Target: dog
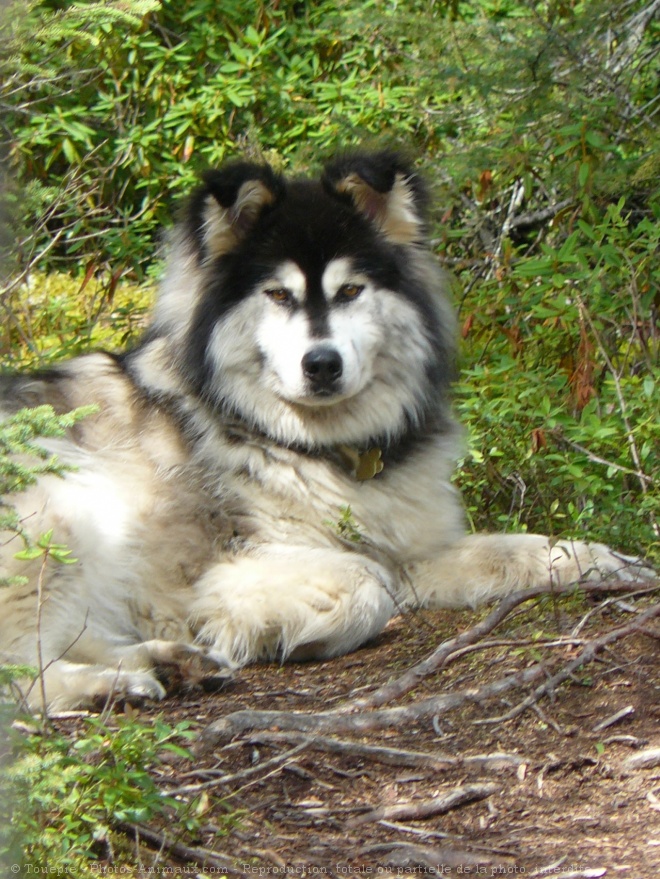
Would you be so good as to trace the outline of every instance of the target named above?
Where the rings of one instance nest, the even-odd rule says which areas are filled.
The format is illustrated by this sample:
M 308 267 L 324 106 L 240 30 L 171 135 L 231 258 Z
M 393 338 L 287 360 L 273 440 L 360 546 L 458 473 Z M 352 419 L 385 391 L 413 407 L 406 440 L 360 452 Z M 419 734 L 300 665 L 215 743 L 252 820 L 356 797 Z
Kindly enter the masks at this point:
M 76 564 L 16 560 L 17 539 L 2 541 L 2 575 L 28 581 L 0 590 L 0 646 L 4 660 L 38 668 L 40 681 L 22 694 L 31 707 L 61 711 L 121 696 L 129 701 L 164 697 L 163 681 L 179 675 L 214 678 L 252 661 L 326 659 L 354 650 L 377 635 L 402 607 L 471 605 L 514 590 L 613 575 L 632 579 L 649 573 L 640 563 L 599 544 L 552 540 L 540 535 L 467 535 L 460 497 L 450 481 L 463 442 L 449 402 L 457 336 L 445 278 L 427 246 L 427 188 L 413 167 L 396 152 L 345 153 L 327 164 L 319 178 L 286 178 L 265 164 L 237 161 L 207 173 L 188 201 L 169 243 L 169 255 L 152 322 L 137 346 L 121 354 L 92 353 L 34 375 L 4 376 L 0 382 L 3 415 L 46 403 L 61 413 L 91 404 L 98 409 L 60 438 L 41 443 L 68 469 L 63 476 L 48 475 L 12 499 L 28 540 L 47 532 L 72 551 Z

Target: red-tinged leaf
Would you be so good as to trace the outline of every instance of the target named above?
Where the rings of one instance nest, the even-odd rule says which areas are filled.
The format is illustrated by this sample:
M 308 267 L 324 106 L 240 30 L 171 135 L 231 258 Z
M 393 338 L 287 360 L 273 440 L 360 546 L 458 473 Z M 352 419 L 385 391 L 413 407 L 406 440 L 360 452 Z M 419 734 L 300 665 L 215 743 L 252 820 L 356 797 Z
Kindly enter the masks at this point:
M 93 276 L 96 268 L 96 264 L 94 260 L 87 263 L 85 274 L 78 292 L 78 296 L 83 292 Z
M 536 428 L 532 430 L 531 437 L 532 452 L 536 454 L 543 449 L 547 447 L 547 440 L 545 432 L 542 428 Z
M 473 314 L 468 315 L 463 324 L 461 330 L 461 338 L 466 339 L 470 332 L 473 326 L 475 318 Z
M 112 275 L 109 282 L 107 292 L 107 299 L 108 303 L 112 303 L 117 286 L 120 279 L 124 271 L 123 267 L 116 270 Z
M 492 188 L 493 184 L 493 175 L 491 170 L 484 170 L 479 177 L 479 185 L 477 193 L 477 197 L 479 201 L 484 201 Z

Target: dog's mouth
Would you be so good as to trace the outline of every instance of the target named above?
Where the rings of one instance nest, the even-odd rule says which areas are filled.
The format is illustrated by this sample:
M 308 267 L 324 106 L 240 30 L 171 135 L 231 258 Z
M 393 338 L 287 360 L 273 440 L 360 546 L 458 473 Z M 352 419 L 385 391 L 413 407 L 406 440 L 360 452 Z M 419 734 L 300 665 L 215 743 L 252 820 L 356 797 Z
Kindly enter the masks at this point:
M 342 389 L 321 388 L 317 389 L 310 388 L 307 393 L 288 398 L 288 402 L 308 410 L 317 408 L 322 409 L 329 409 L 349 399 L 354 395 L 345 393 Z

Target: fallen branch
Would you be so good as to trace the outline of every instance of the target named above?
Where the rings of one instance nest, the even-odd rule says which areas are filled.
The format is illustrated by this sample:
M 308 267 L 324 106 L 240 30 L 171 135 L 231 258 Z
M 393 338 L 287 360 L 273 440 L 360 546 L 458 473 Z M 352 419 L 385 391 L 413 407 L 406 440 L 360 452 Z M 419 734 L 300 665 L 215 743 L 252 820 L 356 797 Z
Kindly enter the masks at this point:
M 597 733 L 603 731 L 621 720 L 634 714 L 634 706 L 629 705 L 601 721 L 592 727 L 592 732 Z
M 574 204 L 574 199 L 565 199 L 561 201 L 543 208 L 513 217 L 508 224 L 508 231 L 525 227 L 535 226 L 553 218 L 562 211 Z
M 281 767 L 301 751 L 308 747 L 309 742 L 304 741 L 296 746 L 262 763 L 234 773 L 222 775 L 212 779 L 198 783 L 188 784 L 165 790 L 163 794 L 167 796 L 178 796 L 184 794 L 197 793 L 204 790 L 238 781 L 243 781 L 247 778 L 261 774 L 265 769 L 269 769 L 274 766 Z
M 660 748 L 656 747 L 651 747 L 643 750 L 625 759 L 623 763 L 624 769 L 654 768 L 660 765 Z
M 380 807 L 351 820 L 348 826 L 352 828 L 365 823 L 383 820 L 421 819 L 450 811 L 472 801 L 484 799 L 498 791 L 501 786 L 495 783 L 468 784 L 455 788 L 445 795 L 417 801 L 412 801 Z
M 348 715 L 333 711 L 310 714 L 302 712 L 238 710 L 213 723 L 202 732 L 195 751 L 200 754 L 249 730 L 295 730 L 312 734 L 347 733 L 362 735 L 378 730 L 390 729 L 425 720 L 472 702 L 480 702 L 499 695 L 515 687 L 523 686 L 543 676 L 546 672 L 544 664 L 539 664 L 483 687 L 443 694 L 403 706 L 377 711 Z
M 480 704 L 513 689 L 524 687 L 544 678 L 544 682 L 534 692 L 500 720 L 515 716 L 536 702 L 540 696 L 553 692 L 558 685 L 571 677 L 576 669 L 591 662 L 603 648 L 639 630 L 650 620 L 660 615 L 660 603 L 656 603 L 629 623 L 588 642 L 579 656 L 548 679 L 547 663 L 540 662 L 483 686 L 439 695 L 400 706 L 376 711 L 347 714 L 339 710 L 311 714 L 302 712 L 240 710 L 212 723 L 202 733 L 196 749 L 202 753 L 248 730 L 293 730 L 312 734 L 347 733 L 362 735 L 372 731 L 403 727 L 427 720 L 468 704 Z
M 551 594 L 556 595 L 565 595 L 575 591 L 576 586 L 572 584 L 567 586 L 556 585 L 550 594 L 547 587 L 521 590 L 504 597 L 484 619 L 458 635 L 441 643 L 426 659 L 411 668 L 398 678 L 385 684 L 370 694 L 349 701 L 337 709 L 337 713 L 347 713 L 377 707 L 397 699 L 416 688 L 423 678 L 434 673 L 454 659 L 468 646 L 476 644 L 507 618 L 516 607 L 530 600 Z M 599 582 L 580 584 L 580 590 L 589 594 L 618 592 L 629 593 L 634 590 L 629 583 L 599 581 Z
M 311 749 L 332 753 L 339 753 L 345 756 L 361 757 L 390 765 L 441 770 L 447 769 L 461 762 L 458 758 L 445 755 L 410 751 L 388 747 L 368 745 L 353 741 L 349 741 L 319 736 L 310 736 L 297 732 L 286 732 L 262 733 L 250 737 L 247 742 L 257 744 L 290 743 L 297 742 Z
M 616 597 L 612 596 L 591 609 L 585 614 L 571 631 L 569 637 L 577 639 L 580 633 L 592 617 L 598 614 L 602 614 L 604 610 L 613 605 L 617 605 L 621 607 L 621 599 Z M 650 594 L 658 590 L 658 584 L 652 586 L 630 592 L 627 597 L 639 597 Z M 632 606 L 623 608 L 628 612 L 639 613 L 639 610 Z M 640 633 L 644 628 L 640 627 Z
M 358 851 L 358 857 L 382 853 L 380 866 L 396 867 L 398 873 L 425 873 L 438 874 L 438 868 L 443 868 L 442 873 L 452 872 L 457 868 L 468 874 L 474 872 L 469 868 L 497 863 L 502 866 L 502 861 L 496 862 L 492 855 L 478 854 L 448 846 L 433 846 L 394 842 L 396 843 L 382 843 L 366 846 Z M 512 865 L 512 860 L 508 857 L 503 866 Z
M 555 428 L 550 432 L 553 438 L 558 442 L 567 447 L 575 450 L 586 456 L 588 460 L 605 466 L 609 469 L 612 469 L 633 476 L 646 482 L 649 486 L 653 486 L 653 479 L 645 474 L 631 468 L 623 466 L 599 456 L 584 446 L 576 442 L 571 440 L 563 434 L 561 428 Z
M 116 826 L 119 831 L 134 836 L 138 842 L 142 840 L 158 848 L 159 852 L 166 852 L 198 868 L 220 868 L 221 873 L 225 875 L 230 874 L 243 876 L 244 872 L 235 867 L 236 858 L 234 857 L 207 849 L 193 848 L 175 840 L 147 825 L 130 823 L 122 823 Z
M 625 626 L 619 627 L 588 643 L 584 650 L 572 661 L 538 687 L 526 698 L 504 715 L 475 721 L 478 724 L 498 723 L 510 720 L 516 717 L 526 709 L 536 703 L 541 696 L 552 693 L 562 683 L 571 678 L 576 670 L 592 661 L 600 651 L 611 643 L 638 631 L 639 625 L 648 620 L 660 615 L 660 602 L 639 616 L 636 620 Z
M 308 736 L 303 733 L 293 732 L 264 732 L 250 737 L 247 742 L 251 744 L 298 743 L 313 750 L 363 758 L 390 765 L 429 769 L 441 771 L 458 766 L 470 765 L 485 769 L 499 770 L 508 767 L 516 767 L 526 761 L 518 755 L 499 752 L 458 757 L 444 754 L 412 751 L 320 736 Z

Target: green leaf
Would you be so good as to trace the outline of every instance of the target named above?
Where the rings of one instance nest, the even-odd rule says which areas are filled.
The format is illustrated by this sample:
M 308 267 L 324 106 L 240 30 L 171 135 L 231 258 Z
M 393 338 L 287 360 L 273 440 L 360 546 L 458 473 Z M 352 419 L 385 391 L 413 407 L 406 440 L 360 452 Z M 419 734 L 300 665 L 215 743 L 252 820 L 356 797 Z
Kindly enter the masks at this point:
M 578 182 L 581 188 L 585 188 L 590 179 L 592 171 L 591 170 L 591 166 L 588 162 L 584 162 L 580 164 L 578 174 Z
M 30 546 L 14 554 L 14 558 L 18 560 L 29 561 L 45 556 L 45 550 L 39 546 Z

